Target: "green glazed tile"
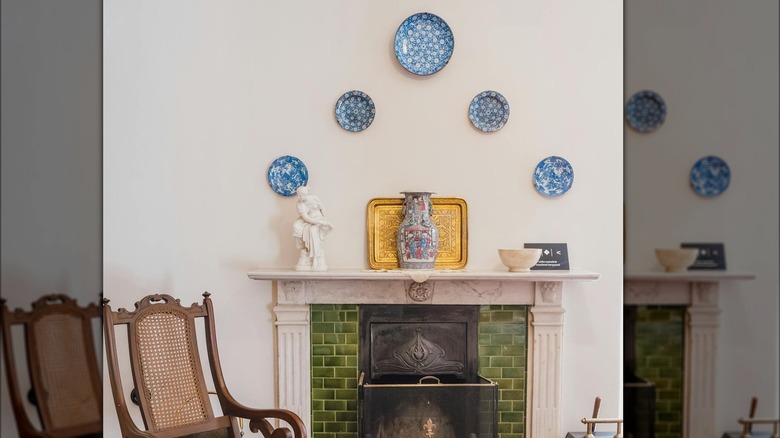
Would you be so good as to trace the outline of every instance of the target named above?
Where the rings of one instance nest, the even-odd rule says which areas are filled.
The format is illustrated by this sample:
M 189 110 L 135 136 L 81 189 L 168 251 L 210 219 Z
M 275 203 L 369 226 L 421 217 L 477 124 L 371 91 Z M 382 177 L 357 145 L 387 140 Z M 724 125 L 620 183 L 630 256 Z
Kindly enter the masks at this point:
M 336 421 L 336 413 L 327 411 L 313 411 L 312 414 L 312 421 L 319 422 L 331 422 Z
M 353 389 L 338 389 L 336 391 L 335 398 L 339 400 L 343 400 L 348 401 L 353 400 L 357 400 L 357 390 Z
M 330 401 L 325 401 L 325 410 L 332 411 L 343 411 L 347 410 L 347 402 L 342 400 L 328 400 Z
M 340 322 L 336 323 L 333 323 L 334 327 L 334 332 L 339 333 L 357 333 L 357 323 L 353 322 Z
M 342 356 L 332 356 L 332 355 L 323 358 L 323 366 L 329 366 L 338 367 L 345 366 L 346 364 L 346 358 Z
M 334 347 L 331 345 L 314 345 L 316 346 L 312 346 L 312 355 L 317 356 L 332 356 L 334 353 Z
M 334 353 L 335 355 L 346 356 L 357 356 L 357 345 L 336 345 Z
M 339 344 L 339 335 L 334 333 L 326 333 L 325 334 L 321 334 L 323 341 L 320 343 L 325 344 Z
M 484 367 L 480 368 L 480 374 L 489 379 L 496 379 L 500 378 L 502 373 L 502 369 L 501 368 L 493 367 Z
M 315 322 L 311 324 L 311 329 L 313 333 L 335 333 L 336 329 L 335 327 L 337 323 L 327 322 Z
M 335 377 L 344 378 L 353 378 L 355 377 L 356 369 L 349 367 L 339 367 L 337 368 L 332 368 L 335 372 Z
M 330 389 L 312 389 L 312 398 L 316 400 L 331 400 L 335 399 L 335 392 Z
M 482 323 L 484 324 L 479 324 L 479 333 L 484 334 L 486 334 L 501 333 L 502 325 L 497 323 Z
M 500 388 L 499 392 L 502 400 L 519 400 L 524 399 L 524 395 L 523 391 L 519 390 L 501 390 Z
M 330 367 L 312 367 L 312 376 L 315 377 L 334 377 L 334 368 Z
M 500 413 L 499 420 L 500 422 L 509 423 L 519 423 L 519 422 L 523 421 L 522 415 L 520 413 L 512 412 L 507 412 L 505 413 Z
M 324 388 L 335 389 L 341 389 L 345 388 L 345 379 L 337 378 L 328 378 L 324 379 Z
M 357 412 L 347 411 L 339 411 L 341 412 L 336 412 L 335 415 L 336 421 L 343 422 L 357 422 Z
M 506 346 L 507 345 L 513 345 L 514 339 L 514 335 L 510 334 L 492 334 L 492 343 L 496 345 Z
M 491 317 L 491 321 L 496 322 L 512 322 L 514 319 L 514 313 L 511 311 L 493 311 Z
M 324 423 L 325 428 L 325 432 L 330 432 L 332 433 L 337 432 L 341 432 L 346 431 L 346 426 L 344 423 L 336 422 L 326 422 L 328 423 Z

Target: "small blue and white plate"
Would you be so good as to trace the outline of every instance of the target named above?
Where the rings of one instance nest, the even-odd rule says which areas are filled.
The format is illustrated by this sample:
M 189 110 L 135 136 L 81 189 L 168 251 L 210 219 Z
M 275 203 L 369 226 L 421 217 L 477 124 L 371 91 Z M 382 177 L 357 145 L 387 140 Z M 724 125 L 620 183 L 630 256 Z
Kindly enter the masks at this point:
M 449 26 L 443 19 L 432 13 L 422 12 L 410 16 L 403 21 L 396 32 L 394 46 L 396 56 L 401 65 L 408 71 L 417 75 L 430 75 L 436 73 L 446 66 L 452 55 L 454 48 L 454 36 Z
M 335 117 L 341 127 L 347 131 L 358 132 L 366 129 L 371 125 L 374 120 L 376 112 L 375 106 L 373 101 L 366 93 L 357 90 L 353 90 L 345 93 L 339 98 L 335 106 Z
M 537 191 L 544 196 L 551 197 L 556 197 L 564 194 L 572 187 L 574 176 L 573 169 L 569 162 L 565 159 L 557 156 L 550 156 L 539 162 L 534 171 L 533 178 L 534 184 Z
M 636 93 L 630 98 L 626 105 L 625 114 L 628 124 L 636 131 L 644 133 L 650 132 L 658 128 L 665 121 L 666 115 L 666 105 L 662 97 L 653 91 L 645 90 Z
M 705 156 L 697 161 L 692 167 L 690 173 L 690 183 L 692 188 L 697 194 L 707 197 L 711 197 L 719 195 L 728 188 L 730 181 L 730 169 L 726 162 L 717 156 Z
M 477 128 L 485 132 L 492 132 L 501 129 L 506 123 L 509 117 L 510 109 L 508 102 L 499 92 L 487 90 L 477 94 L 472 100 L 469 107 L 469 117 L 473 125 Z
M 268 170 L 267 177 L 270 187 L 277 193 L 284 196 L 293 196 L 298 188 L 307 184 L 308 180 L 308 170 L 302 161 L 295 157 L 286 155 L 278 158 L 272 162 Z

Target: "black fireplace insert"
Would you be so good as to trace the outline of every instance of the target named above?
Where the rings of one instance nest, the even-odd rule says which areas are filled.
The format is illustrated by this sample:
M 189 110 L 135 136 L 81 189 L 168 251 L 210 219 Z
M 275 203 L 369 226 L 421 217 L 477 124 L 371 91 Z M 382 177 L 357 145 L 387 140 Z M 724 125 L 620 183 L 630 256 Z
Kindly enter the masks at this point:
M 478 375 L 478 336 L 479 306 L 371 305 L 366 305 L 359 308 L 360 333 L 359 364 L 361 371 L 359 382 L 359 435 L 364 438 L 436 438 L 495 438 L 497 433 L 498 384 Z

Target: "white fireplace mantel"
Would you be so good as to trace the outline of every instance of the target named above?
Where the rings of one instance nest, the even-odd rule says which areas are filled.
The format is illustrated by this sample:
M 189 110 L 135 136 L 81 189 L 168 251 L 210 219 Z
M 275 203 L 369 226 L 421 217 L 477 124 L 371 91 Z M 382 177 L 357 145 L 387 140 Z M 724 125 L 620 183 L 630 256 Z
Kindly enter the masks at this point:
M 701 270 L 675 273 L 657 272 L 625 272 L 624 277 L 624 305 L 678 305 L 687 307 L 686 314 L 684 350 L 684 364 L 683 437 L 689 438 L 717 436 L 716 428 L 716 364 L 720 307 L 718 303 L 720 282 L 751 280 L 755 278 L 755 274 L 744 272 L 714 271 Z
M 250 279 L 274 281 L 277 352 L 276 380 L 278 387 L 277 406 L 298 413 L 311 431 L 310 404 L 311 385 L 310 366 L 309 304 L 464 304 L 529 305 L 527 393 L 526 437 L 545 437 L 561 436 L 561 368 L 563 323 L 565 310 L 562 306 L 563 283 L 575 281 L 595 281 L 601 276 L 597 273 L 581 270 L 513 272 L 489 270 L 439 270 L 428 273 L 396 270 L 331 270 L 323 272 L 303 272 L 286 269 L 258 269 L 247 272 Z

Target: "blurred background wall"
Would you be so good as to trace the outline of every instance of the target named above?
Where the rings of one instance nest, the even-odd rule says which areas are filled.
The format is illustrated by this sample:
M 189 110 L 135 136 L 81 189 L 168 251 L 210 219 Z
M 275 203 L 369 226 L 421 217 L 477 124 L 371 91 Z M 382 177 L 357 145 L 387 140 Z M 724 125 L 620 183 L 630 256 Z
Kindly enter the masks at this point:
M 626 271 L 660 270 L 652 250 L 659 247 L 678 247 L 681 242 L 724 242 L 728 270 L 756 273 L 756 280 L 721 284 L 721 327 L 717 362 L 718 430 L 736 430 L 738 417 L 747 415 L 751 396 L 759 397 L 757 416 L 778 415 L 778 351 L 779 339 L 778 232 L 778 169 L 780 142 L 778 135 L 778 1 L 733 2 L 728 0 L 648 1 L 632 0 L 625 2 L 625 100 L 639 90 L 650 89 L 660 94 L 667 104 L 667 120 L 655 131 L 644 135 L 626 128 L 625 145 Z M 701 157 L 714 154 L 727 162 L 731 170 L 731 184 L 722 195 L 703 199 L 691 189 L 688 180 L 690 168 Z
M 32 301 L 45 294 L 63 293 L 77 299 L 81 305 L 99 301 L 102 285 L 101 149 L 102 145 L 101 114 L 102 37 L 101 0 L 71 0 L 64 2 L 37 0 L 2 0 L 0 14 L 2 38 L 2 135 L 1 139 L 2 195 L 0 237 L 2 243 L 1 262 L 2 276 L 0 292 L 11 309 L 19 307 L 30 311 Z M 3 369 L 0 396 L 0 435 L 4 437 L 17 436 Z

